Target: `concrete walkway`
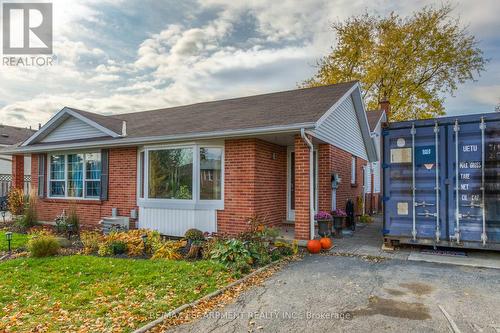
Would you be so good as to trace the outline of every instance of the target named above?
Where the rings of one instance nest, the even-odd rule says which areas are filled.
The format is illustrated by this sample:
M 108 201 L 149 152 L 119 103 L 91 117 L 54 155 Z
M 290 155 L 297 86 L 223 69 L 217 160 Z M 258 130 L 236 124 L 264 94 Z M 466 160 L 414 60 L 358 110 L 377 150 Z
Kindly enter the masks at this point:
M 394 252 L 382 251 L 383 237 L 382 229 L 383 231 L 382 221 L 380 217 L 376 217 L 372 223 L 366 224 L 357 224 L 357 230 L 351 235 L 344 235 L 343 238 L 333 239 L 334 247 L 330 252 L 337 253 L 345 253 L 357 255 L 376 256 L 391 259 L 396 259 L 407 260 L 412 250 L 408 248 L 397 248 Z
M 173 328 L 171 332 L 329 332 L 449 332 L 452 323 L 462 332 L 500 333 L 500 289 L 499 272 L 495 270 L 399 260 L 385 260 L 381 262 L 373 262 L 360 257 L 351 257 L 320 255 L 308 255 L 301 261 L 292 263 L 269 279 L 261 286 L 253 288 L 239 296 L 235 301 L 197 321 Z M 450 319 L 445 316 L 443 310 L 447 313 Z

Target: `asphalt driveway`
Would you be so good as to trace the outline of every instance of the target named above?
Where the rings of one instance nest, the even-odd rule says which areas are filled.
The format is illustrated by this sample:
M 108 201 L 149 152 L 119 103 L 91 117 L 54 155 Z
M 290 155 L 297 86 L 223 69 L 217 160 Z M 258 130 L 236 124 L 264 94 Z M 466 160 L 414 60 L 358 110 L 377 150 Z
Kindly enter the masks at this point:
M 375 262 L 356 257 L 328 256 L 307 256 L 301 261 L 292 263 L 266 281 L 264 285 L 254 288 L 243 294 L 233 303 L 226 306 L 217 312 L 212 312 L 202 319 L 174 328 L 175 332 L 296 332 L 310 331 L 324 332 L 450 332 L 452 325 L 445 315 L 444 311 L 455 325 L 455 332 L 500 332 L 500 270 L 475 268 L 422 262 L 414 262 L 395 259 Z

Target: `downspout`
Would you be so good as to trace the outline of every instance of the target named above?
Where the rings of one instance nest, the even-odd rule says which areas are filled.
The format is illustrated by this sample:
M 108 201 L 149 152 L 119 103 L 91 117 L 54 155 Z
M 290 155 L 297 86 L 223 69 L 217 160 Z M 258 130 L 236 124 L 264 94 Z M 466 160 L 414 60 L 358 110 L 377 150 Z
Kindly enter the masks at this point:
M 314 157 L 313 152 L 313 144 L 305 134 L 305 129 L 301 127 L 301 136 L 302 140 L 306 143 L 309 148 L 309 184 L 310 200 L 309 198 L 310 204 L 310 239 L 314 239 L 314 202 L 314 185 L 313 180 L 314 176 L 314 172 L 313 168 L 314 164 L 313 157 Z

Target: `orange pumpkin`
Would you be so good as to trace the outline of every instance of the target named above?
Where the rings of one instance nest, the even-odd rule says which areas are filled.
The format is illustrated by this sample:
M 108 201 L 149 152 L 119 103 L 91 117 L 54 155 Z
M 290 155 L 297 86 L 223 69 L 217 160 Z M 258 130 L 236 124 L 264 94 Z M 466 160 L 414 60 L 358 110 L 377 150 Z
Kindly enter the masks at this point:
M 321 244 L 319 240 L 309 240 L 307 243 L 307 251 L 308 249 L 309 253 L 314 254 L 319 253 L 321 250 Z
M 324 237 L 320 239 L 320 242 L 322 249 L 327 250 L 331 248 L 333 244 L 332 245 L 332 240 L 328 237 Z

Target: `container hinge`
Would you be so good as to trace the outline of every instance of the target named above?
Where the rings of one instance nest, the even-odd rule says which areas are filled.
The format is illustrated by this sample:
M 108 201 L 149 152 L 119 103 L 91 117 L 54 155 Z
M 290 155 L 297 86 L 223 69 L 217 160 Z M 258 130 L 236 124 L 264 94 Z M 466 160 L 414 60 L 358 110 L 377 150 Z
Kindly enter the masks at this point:
M 432 203 L 428 203 L 424 201 L 420 202 L 415 202 L 415 207 L 421 207 L 434 206 L 436 205 Z
M 426 210 L 424 213 L 420 213 L 416 214 L 419 216 L 428 217 L 437 217 L 437 214 L 435 213 L 430 213 L 430 212 Z

